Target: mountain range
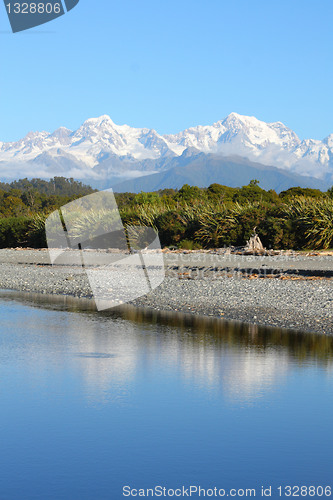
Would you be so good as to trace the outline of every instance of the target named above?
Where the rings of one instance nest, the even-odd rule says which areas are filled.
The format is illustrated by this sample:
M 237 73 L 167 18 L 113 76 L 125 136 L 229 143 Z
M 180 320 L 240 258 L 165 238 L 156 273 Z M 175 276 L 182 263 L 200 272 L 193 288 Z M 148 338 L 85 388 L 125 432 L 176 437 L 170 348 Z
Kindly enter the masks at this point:
M 98 187 L 112 187 L 116 190 L 148 190 L 152 188 L 179 187 L 185 183 L 206 186 L 213 182 L 237 186 L 245 184 L 252 178 L 259 178 L 263 187 L 279 190 L 295 185 L 306 187 L 318 187 L 324 189 L 333 184 L 333 133 L 322 140 L 300 139 L 295 132 L 280 122 L 268 123 L 252 117 L 231 113 L 226 118 L 211 125 L 192 127 L 176 134 L 160 135 L 155 130 L 146 128 L 134 128 L 127 125 L 116 125 L 108 115 L 86 120 L 75 132 L 63 127 L 53 132 L 30 132 L 21 140 L 14 142 L 0 142 L 0 175 L 2 180 L 26 177 L 37 177 L 48 178 L 58 175 L 79 179 Z

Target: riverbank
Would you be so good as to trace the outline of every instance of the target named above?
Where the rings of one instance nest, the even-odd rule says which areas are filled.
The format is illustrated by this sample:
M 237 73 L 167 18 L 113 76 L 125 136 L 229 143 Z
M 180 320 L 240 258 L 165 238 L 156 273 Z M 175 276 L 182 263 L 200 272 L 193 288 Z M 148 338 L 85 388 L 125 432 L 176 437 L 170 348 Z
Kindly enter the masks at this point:
M 176 311 L 210 316 L 260 325 L 299 330 L 300 331 L 333 335 L 333 256 L 323 256 L 285 255 L 265 257 L 222 254 L 197 252 L 198 253 L 168 253 L 164 255 L 167 275 L 163 284 L 147 295 L 131 302 L 134 306 L 169 311 Z M 80 267 L 50 266 L 47 250 L 0 250 L 0 288 L 21 291 L 92 298 L 92 293 L 84 270 Z

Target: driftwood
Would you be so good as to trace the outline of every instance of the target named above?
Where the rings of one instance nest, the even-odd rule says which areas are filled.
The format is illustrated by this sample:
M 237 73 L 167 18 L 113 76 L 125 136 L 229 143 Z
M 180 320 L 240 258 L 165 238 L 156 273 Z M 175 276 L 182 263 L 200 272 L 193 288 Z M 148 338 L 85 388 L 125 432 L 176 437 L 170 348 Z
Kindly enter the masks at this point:
M 244 252 L 250 254 L 261 254 L 265 253 L 265 249 L 257 233 L 256 232 L 256 226 L 253 231 L 253 233 L 250 238 L 247 242 L 244 248 Z

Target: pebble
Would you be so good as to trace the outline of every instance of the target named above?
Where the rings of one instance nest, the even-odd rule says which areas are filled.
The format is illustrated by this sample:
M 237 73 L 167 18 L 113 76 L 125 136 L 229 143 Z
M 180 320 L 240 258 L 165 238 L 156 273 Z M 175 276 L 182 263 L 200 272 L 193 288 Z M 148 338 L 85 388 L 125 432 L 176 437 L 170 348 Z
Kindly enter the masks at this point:
M 180 279 L 172 273 L 156 290 L 131 302 L 134 306 L 163 310 L 179 311 L 191 314 L 214 316 L 224 319 L 294 329 L 300 331 L 333 335 L 333 280 L 329 279 L 314 281 L 310 280 L 272 279 L 245 279 L 235 276 L 206 277 L 202 274 L 197 280 Z M 81 267 L 73 268 L 45 265 L 28 265 L 23 262 L 22 252 L 1 250 L 0 267 L 0 288 L 49 294 L 66 295 L 89 298 L 93 296 L 85 271 Z M 39 254 L 30 249 L 30 256 L 32 260 Z M 328 267 L 328 259 L 324 262 Z

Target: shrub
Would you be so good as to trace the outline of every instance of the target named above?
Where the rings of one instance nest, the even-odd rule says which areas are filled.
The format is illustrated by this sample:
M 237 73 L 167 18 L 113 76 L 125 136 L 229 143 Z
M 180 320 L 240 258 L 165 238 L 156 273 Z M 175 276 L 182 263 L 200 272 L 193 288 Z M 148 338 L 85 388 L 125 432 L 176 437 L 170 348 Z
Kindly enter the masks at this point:
M 290 215 L 295 222 L 295 227 L 298 232 L 303 235 L 303 248 L 307 242 L 311 247 L 328 249 L 333 245 L 333 199 L 329 198 L 320 198 L 322 199 L 298 197 L 290 207 Z
M 161 244 L 164 246 L 176 245 L 182 240 L 186 239 L 187 228 L 186 223 L 180 214 L 173 211 L 169 211 L 163 214 L 162 214 L 156 218 L 156 225 L 159 232 Z
M 4 248 L 21 246 L 23 247 L 30 246 L 30 242 L 28 234 L 32 220 L 31 217 L 11 217 L 9 218 L 0 218 L 0 247 Z
M 239 226 L 234 212 L 226 207 L 225 206 L 224 210 L 217 213 L 211 212 L 205 213 L 198 218 L 198 223 L 200 228 L 195 232 L 195 240 L 205 247 L 221 248 L 226 245 L 227 246 L 234 245 L 239 236 Z

